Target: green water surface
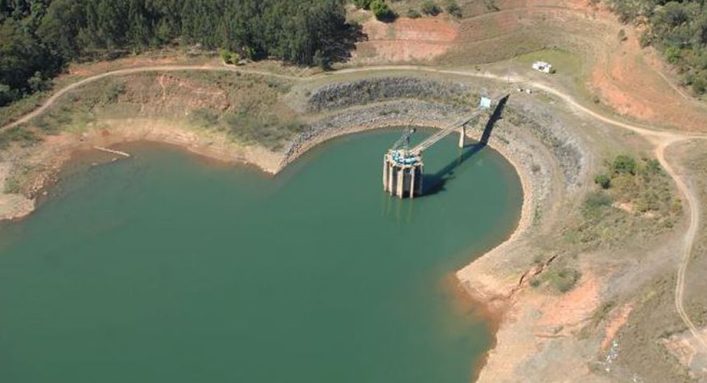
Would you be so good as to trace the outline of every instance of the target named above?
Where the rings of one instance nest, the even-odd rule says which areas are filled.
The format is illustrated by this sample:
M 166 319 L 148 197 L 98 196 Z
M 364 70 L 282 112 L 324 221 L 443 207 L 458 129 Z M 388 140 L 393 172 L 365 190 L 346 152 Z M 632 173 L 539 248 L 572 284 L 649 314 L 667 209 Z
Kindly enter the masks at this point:
M 445 285 L 455 271 L 508 236 L 518 220 L 522 198 L 519 181 L 510 165 L 492 149 L 467 149 L 467 158 L 460 163 L 454 137 L 446 139 L 424 155 L 428 175 L 446 168 L 446 184 L 427 197 L 402 201 L 384 195 L 381 184 L 382 154 L 401 132 L 382 131 L 341 138 L 315 150 L 273 179 L 249 168 L 208 164 L 173 148 L 138 145 L 123 148 L 135 154 L 131 159 L 67 173 L 38 211 L 24 221 L 0 226 L 0 383 L 203 382 L 436 382 L 468 382 L 492 338 L 484 322 L 463 308 Z

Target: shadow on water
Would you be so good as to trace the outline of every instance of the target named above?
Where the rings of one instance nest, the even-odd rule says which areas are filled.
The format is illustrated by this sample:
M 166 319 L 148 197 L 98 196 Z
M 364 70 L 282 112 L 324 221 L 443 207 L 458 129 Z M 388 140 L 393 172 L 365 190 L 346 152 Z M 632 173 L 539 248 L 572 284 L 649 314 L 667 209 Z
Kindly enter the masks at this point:
M 479 142 L 471 145 L 468 145 L 461 149 L 461 154 L 455 159 L 447 164 L 438 171 L 431 174 L 424 174 L 423 181 L 424 188 L 422 197 L 429 196 L 445 191 L 445 187 L 447 183 L 455 178 L 455 170 L 465 162 L 471 158 L 487 146 L 495 125 L 500 118 L 510 95 L 507 95 L 500 100 L 493 113 L 487 122 Z

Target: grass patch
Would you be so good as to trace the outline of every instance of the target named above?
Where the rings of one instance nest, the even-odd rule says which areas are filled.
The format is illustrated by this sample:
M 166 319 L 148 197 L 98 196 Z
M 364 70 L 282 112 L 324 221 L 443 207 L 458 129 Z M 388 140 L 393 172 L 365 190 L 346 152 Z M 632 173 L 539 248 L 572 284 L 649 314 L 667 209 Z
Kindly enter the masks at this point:
M 532 63 L 536 61 L 545 61 L 551 64 L 558 74 L 568 75 L 572 77 L 581 75 L 583 70 L 582 60 L 576 55 L 567 51 L 559 49 L 543 49 L 518 56 L 514 60 L 525 65 L 529 68 Z
M 212 128 L 218 126 L 220 116 L 218 112 L 214 110 L 207 108 L 200 108 L 193 111 L 189 116 L 189 122 L 198 127 L 207 128 Z
M 20 163 L 13 167 L 9 176 L 5 181 L 4 190 L 5 193 L 17 194 L 21 194 L 23 191 L 23 186 L 27 184 L 26 180 L 28 175 L 32 169 L 28 164 Z
M 530 281 L 531 287 L 538 287 L 542 285 L 546 285 L 555 291 L 561 293 L 565 293 L 570 291 L 574 288 L 581 277 L 581 272 L 569 266 L 564 266 L 562 267 L 552 267 L 551 269 L 544 272 Z
M 0 149 L 4 149 L 8 148 L 11 144 L 15 143 L 19 143 L 20 146 L 25 147 L 31 146 L 41 141 L 41 138 L 27 127 L 22 125 L 21 125 L 4 131 L 0 132 Z
M 286 140 L 306 129 L 306 125 L 300 123 L 296 121 L 288 122 L 284 122 L 272 117 L 262 119 L 253 117 L 247 113 L 230 113 L 223 117 L 223 124 L 226 128 L 227 133 L 235 139 L 246 144 L 259 144 L 269 149 L 274 150 L 281 149 Z

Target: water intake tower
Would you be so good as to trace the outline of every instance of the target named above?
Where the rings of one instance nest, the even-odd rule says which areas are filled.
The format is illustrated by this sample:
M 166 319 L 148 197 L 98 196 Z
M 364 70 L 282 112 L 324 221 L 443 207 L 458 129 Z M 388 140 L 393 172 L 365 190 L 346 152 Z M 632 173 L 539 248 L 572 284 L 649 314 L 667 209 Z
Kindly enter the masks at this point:
M 410 138 L 415 132 L 415 128 L 407 128 L 402 135 L 386 153 L 383 160 L 383 189 L 391 195 L 401 198 L 412 198 L 423 194 L 423 186 L 424 164 L 422 158 L 423 152 L 449 134 L 459 129 L 460 133 L 459 147 L 463 148 L 465 144 L 466 125 L 476 118 L 485 110 L 490 109 L 494 101 L 487 97 L 482 97 L 478 108 L 471 116 L 455 122 L 433 134 L 414 147 L 410 148 Z

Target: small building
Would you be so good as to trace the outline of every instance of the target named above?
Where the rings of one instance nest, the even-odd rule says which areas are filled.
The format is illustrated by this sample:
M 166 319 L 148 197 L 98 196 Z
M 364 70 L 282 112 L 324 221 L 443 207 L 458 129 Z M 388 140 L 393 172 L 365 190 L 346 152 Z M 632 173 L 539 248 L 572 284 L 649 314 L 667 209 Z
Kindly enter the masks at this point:
M 482 96 L 480 100 L 479 107 L 480 108 L 485 109 L 489 109 L 491 108 L 492 100 L 488 97 Z
M 538 71 L 545 73 L 551 73 L 552 67 L 552 65 L 546 62 L 542 61 L 537 61 L 532 64 L 532 68 Z

